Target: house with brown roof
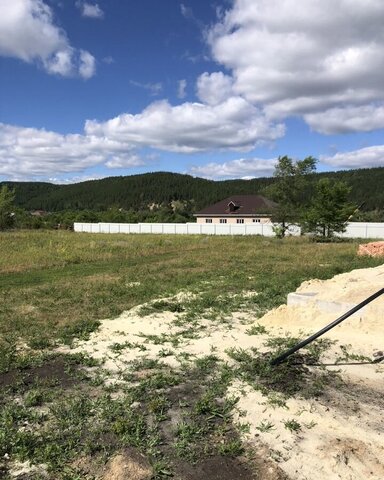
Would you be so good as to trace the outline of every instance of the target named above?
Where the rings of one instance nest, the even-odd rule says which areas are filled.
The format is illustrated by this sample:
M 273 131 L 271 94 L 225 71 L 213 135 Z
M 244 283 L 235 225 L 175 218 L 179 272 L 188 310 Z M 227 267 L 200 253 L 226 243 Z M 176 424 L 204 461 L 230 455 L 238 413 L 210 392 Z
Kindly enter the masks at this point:
M 245 224 L 270 223 L 273 210 L 277 207 L 276 203 L 260 195 L 234 195 L 205 208 L 195 214 L 197 223 L 218 224 Z

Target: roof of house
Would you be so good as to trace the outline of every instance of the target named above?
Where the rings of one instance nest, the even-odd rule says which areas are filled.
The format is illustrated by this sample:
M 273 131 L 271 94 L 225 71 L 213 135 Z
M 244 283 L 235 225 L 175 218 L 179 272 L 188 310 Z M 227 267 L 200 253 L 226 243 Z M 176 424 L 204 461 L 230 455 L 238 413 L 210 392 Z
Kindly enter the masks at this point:
M 276 203 L 260 195 L 234 195 L 207 207 L 195 214 L 197 216 L 216 215 L 220 216 L 228 215 L 232 216 L 245 215 L 253 215 L 257 214 L 261 215 L 269 213 L 278 205 Z

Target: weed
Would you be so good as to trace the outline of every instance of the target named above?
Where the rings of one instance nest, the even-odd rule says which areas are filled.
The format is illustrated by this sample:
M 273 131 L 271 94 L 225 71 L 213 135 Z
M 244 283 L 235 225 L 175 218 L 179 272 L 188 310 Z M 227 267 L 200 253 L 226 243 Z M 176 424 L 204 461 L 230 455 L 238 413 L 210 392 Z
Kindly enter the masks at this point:
M 145 351 L 148 349 L 144 345 L 138 342 L 133 342 L 125 341 L 127 342 L 120 343 L 116 342 L 114 343 L 109 347 L 112 352 L 116 353 L 120 353 L 126 349 L 137 349 L 140 351 Z
M 246 332 L 249 335 L 258 335 L 267 334 L 268 332 L 266 328 L 262 325 L 259 324 L 251 326 L 248 330 L 247 328 Z
M 174 355 L 174 351 L 170 349 L 163 348 L 158 352 L 158 356 L 161 358 L 162 358 Z
M 353 347 L 350 345 L 340 345 L 340 347 L 342 354 L 337 357 L 336 362 L 337 363 L 341 363 L 353 361 L 354 362 L 369 362 L 373 361 L 369 357 L 362 355 L 351 353 L 350 350 Z
M 300 431 L 301 429 L 302 428 L 300 423 L 293 419 L 291 419 L 283 422 L 285 428 L 290 431 L 296 433 Z
M 275 429 L 273 423 L 269 421 L 261 421 L 255 428 L 261 432 L 269 432 Z
M 239 439 L 230 439 L 226 441 L 223 442 L 225 443 L 220 444 L 218 450 L 221 455 L 226 456 L 236 457 L 242 455 L 244 452 L 244 447 L 242 443 Z

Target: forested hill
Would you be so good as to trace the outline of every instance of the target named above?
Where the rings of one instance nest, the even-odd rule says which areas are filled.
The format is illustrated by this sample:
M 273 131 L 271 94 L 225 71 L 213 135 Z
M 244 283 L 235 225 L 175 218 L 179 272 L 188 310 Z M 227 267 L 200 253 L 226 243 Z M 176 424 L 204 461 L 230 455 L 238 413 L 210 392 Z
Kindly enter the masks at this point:
M 175 173 L 158 172 L 120 177 L 113 177 L 67 185 L 56 185 L 48 183 L 34 182 L 1 182 L 16 191 L 15 204 L 27 210 L 44 210 L 52 212 L 66 210 L 105 210 L 113 206 L 126 209 L 145 209 L 152 204 L 168 203 L 174 200 L 192 201 L 195 211 L 231 195 L 238 194 L 259 194 L 275 180 L 271 178 L 258 178 L 250 180 L 239 180 L 213 181 Z M 351 200 L 360 205 L 364 202 L 364 210 L 384 209 L 384 167 L 375 168 L 313 174 L 310 178 L 314 182 L 322 177 L 327 177 L 345 181 L 352 187 Z

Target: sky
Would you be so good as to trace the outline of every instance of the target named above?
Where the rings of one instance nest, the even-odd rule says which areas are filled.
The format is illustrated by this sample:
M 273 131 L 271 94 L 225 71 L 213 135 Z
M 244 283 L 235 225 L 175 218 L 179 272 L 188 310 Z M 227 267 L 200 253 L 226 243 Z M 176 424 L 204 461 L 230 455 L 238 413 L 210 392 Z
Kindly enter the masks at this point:
M 178 172 L 216 180 L 272 176 L 278 156 L 287 155 L 297 161 L 311 155 L 318 160 L 317 171 L 384 166 L 384 1 L 377 0 L 97 0 L 0 0 L 0 181 L 46 181 L 56 183 L 71 183 L 106 177 L 158 171 Z

